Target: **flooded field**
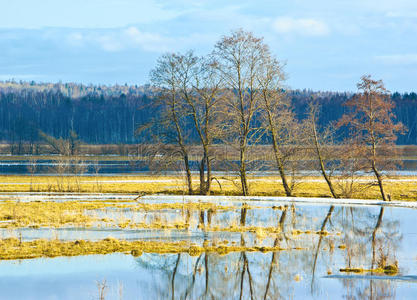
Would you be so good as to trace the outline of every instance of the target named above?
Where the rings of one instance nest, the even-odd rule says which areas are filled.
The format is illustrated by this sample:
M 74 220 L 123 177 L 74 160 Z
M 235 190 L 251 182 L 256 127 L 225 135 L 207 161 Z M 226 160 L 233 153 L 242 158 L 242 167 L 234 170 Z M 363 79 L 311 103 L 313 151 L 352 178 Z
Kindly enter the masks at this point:
M 136 199 L 136 195 L 62 194 L 9 194 L 0 195 L 0 299 L 275 299 L 341 299 L 412 299 L 417 293 L 417 230 L 415 223 L 417 212 L 415 203 L 367 201 L 264 197 L 207 197 L 149 196 Z

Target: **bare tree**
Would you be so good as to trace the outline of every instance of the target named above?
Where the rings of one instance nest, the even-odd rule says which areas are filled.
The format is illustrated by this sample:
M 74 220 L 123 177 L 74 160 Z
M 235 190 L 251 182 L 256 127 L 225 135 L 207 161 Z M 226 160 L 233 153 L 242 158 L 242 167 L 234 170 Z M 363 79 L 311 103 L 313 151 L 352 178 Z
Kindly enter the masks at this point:
M 348 138 L 334 148 L 332 146 L 334 154 L 331 156 L 336 158 L 333 168 L 328 174 L 330 175 L 335 169 L 339 172 L 338 176 L 331 176 L 333 185 L 337 193 L 340 197 L 351 198 L 362 194 L 373 185 L 367 183 L 365 184 L 361 178 L 360 174 L 363 173 L 363 159 L 361 158 L 362 148 L 358 146 L 354 139 Z
M 179 68 L 180 92 L 181 96 L 184 100 L 187 113 L 191 116 L 192 122 L 197 133 L 202 149 L 202 156 L 199 167 L 200 175 L 200 194 L 210 194 L 211 184 L 212 179 L 211 166 L 212 157 L 210 151 L 214 138 L 218 133 L 215 122 L 215 107 L 218 100 L 218 96 L 220 84 L 220 77 L 218 76 L 215 68 L 216 64 L 212 61 L 208 59 L 196 57 L 191 50 L 184 55 L 178 55 Z
M 146 124 L 138 129 L 137 133 L 146 129 L 157 141 L 159 145 L 171 143 L 177 145 L 178 150 L 172 153 L 180 153 L 183 160 L 190 194 L 192 188 L 190 160 L 191 155 L 197 153 L 201 159 L 199 164 L 200 178 L 200 194 L 209 194 L 211 189 L 213 151 L 210 149 L 218 131 L 215 122 L 215 105 L 218 100 L 217 94 L 219 90 L 220 80 L 214 63 L 205 58 L 198 58 L 191 50 L 184 54 L 176 53 L 163 55 L 160 59 L 157 66 L 151 74 L 152 81 L 160 90 L 158 105 L 162 112 L 158 119 L 151 120 L 151 124 Z M 191 144 L 195 144 L 195 136 L 198 140 L 198 146 L 191 149 Z M 196 151 L 201 145 L 201 152 Z M 189 135 L 195 135 L 189 139 Z M 172 161 L 169 159 L 164 162 Z M 158 148 L 156 152 L 160 152 Z
M 255 123 L 254 117 L 260 109 L 259 104 L 260 93 L 257 79 L 263 57 L 268 50 L 262 39 L 255 37 L 252 33 L 238 30 L 231 33 L 231 35 L 222 37 L 220 41 L 215 45 L 215 49 L 213 55 L 217 62 L 218 70 L 223 80 L 225 90 L 228 94 L 222 102 L 222 109 L 224 129 L 233 145 L 236 144 L 239 152 L 239 157 L 238 161 L 242 192 L 244 196 L 249 195 L 249 189 L 247 175 L 248 146 L 255 144 L 260 135 L 260 129 Z
M 260 93 L 262 111 L 261 116 L 265 123 L 265 129 L 271 141 L 274 159 L 281 178 L 283 187 L 287 196 L 292 196 L 293 187 L 289 182 L 286 169 L 285 162 L 291 154 L 295 153 L 294 148 L 289 146 L 294 141 L 295 133 L 297 130 L 298 124 L 290 107 L 290 102 L 285 94 L 282 83 L 285 78 L 283 73 L 281 64 L 266 51 L 257 77 Z
M 384 190 L 382 169 L 389 167 L 395 167 L 392 162 L 392 155 L 395 155 L 394 144 L 397 138 L 397 133 L 401 133 L 405 131 L 403 124 L 394 122 L 395 117 L 392 111 L 395 104 L 391 101 L 389 93 L 381 80 L 373 80 L 370 75 L 361 76 L 361 80 L 357 85 L 359 93 L 347 101 L 345 105 L 351 109 L 348 113 L 343 115 L 341 119 L 338 123 L 338 126 L 348 126 L 354 141 L 360 149 L 360 154 L 365 159 L 364 170 L 369 170 L 375 175 L 383 201 L 389 200 Z
M 78 155 L 81 143 L 81 142 L 78 137 L 78 136 L 75 131 L 70 130 L 68 139 L 62 138 L 56 138 L 45 133 L 41 131 L 39 131 L 39 135 L 48 145 L 52 147 L 54 151 L 58 153 L 59 155 L 70 156 Z
M 318 104 L 312 102 L 309 106 L 309 116 L 307 120 L 308 135 L 310 138 L 309 143 L 312 147 L 318 163 L 320 171 L 326 182 L 333 197 L 338 198 L 339 197 L 335 190 L 330 174 L 327 169 L 327 161 L 329 157 L 329 153 L 328 148 L 333 144 L 332 140 L 333 134 L 332 129 L 328 127 L 322 132 L 319 131 L 317 127 L 318 121 L 318 114 L 319 108 Z
M 161 90 L 158 98 L 161 105 L 162 113 L 164 120 L 154 120 L 153 124 L 158 123 L 169 127 L 173 127 L 174 136 L 173 138 L 179 149 L 178 153 L 180 154 L 184 164 L 188 189 L 188 194 L 193 194 L 192 179 L 190 164 L 189 153 L 185 138 L 186 136 L 184 123 L 186 116 L 183 109 L 183 105 L 180 94 L 181 83 L 179 67 L 180 61 L 181 58 L 176 54 L 163 54 L 158 60 L 157 65 L 151 72 L 151 82 Z

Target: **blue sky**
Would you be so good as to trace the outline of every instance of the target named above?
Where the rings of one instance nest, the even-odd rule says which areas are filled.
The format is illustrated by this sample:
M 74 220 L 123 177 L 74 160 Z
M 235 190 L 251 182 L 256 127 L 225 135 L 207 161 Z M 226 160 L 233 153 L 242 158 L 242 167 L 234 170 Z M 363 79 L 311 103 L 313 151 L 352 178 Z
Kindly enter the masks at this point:
M 113 84 L 143 84 L 148 82 L 148 75 L 158 56 L 165 52 L 193 50 L 202 55 L 209 53 L 214 43 L 222 36 L 237 28 L 253 31 L 257 36 L 263 36 L 277 57 L 286 62 L 287 84 L 292 88 L 306 88 L 322 90 L 353 91 L 361 75 L 370 74 L 386 83 L 387 88 L 393 91 L 417 91 L 417 0 L 302 0 L 272 1 L 267 0 L 249 1 L 219 1 L 173 0 L 169 1 L 107 0 L 0 0 L 0 80 L 14 79 L 18 80 L 53 81 Z

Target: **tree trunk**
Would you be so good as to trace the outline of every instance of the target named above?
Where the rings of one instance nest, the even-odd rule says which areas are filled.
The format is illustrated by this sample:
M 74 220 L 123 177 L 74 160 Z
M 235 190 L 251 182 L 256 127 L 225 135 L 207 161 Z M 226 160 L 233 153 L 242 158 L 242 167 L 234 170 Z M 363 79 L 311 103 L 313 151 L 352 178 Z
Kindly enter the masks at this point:
M 243 162 L 241 161 L 240 176 L 241 179 L 242 193 L 243 196 L 248 196 L 249 194 L 249 192 L 247 182 L 246 170 L 245 166 L 245 162 Z
M 207 154 L 206 161 L 207 170 L 206 185 L 206 195 L 210 195 L 211 191 L 211 183 L 212 179 L 211 174 L 211 164 L 210 159 Z
M 285 192 L 287 197 L 291 197 L 292 196 L 292 192 L 291 189 L 288 184 L 287 180 L 283 163 L 280 157 L 279 156 L 278 147 L 274 138 L 273 139 L 273 143 L 274 143 L 273 147 L 274 149 L 274 153 L 277 165 Z
M 383 201 L 388 201 L 388 200 L 385 193 L 383 185 L 382 177 L 378 170 L 377 169 L 375 165 L 375 163 L 373 160 L 372 164 L 372 168 L 375 175 L 377 179 L 379 187 Z
M 240 174 L 242 190 L 242 194 L 243 196 L 247 196 L 249 195 L 249 191 L 247 181 L 246 169 L 245 154 L 246 150 L 243 144 L 244 144 L 243 140 L 241 143 L 240 152 Z
M 320 148 L 320 145 L 318 139 L 316 127 L 314 118 L 313 120 L 312 118 L 312 124 L 313 134 L 316 152 L 319 161 L 320 167 L 321 172 L 328 186 L 331 193 L 334 198 L 338 198 L 338 196 L 335 191 L 332 183 L 326 171 Z
M 379 187 L 383 201 L 388 201 L 384 190 L 382 177 L 378 170 L 376 166 L 376 158 L 375 160 L 376 154 L 376 146 L 374 141 L 372 144 L 372 169 L 377 179 Z M 373 131 L 372 134 L 372 139 L 373 137 Z
M 205 154 L 201 160 L 199 169 L 200 181 L 200 195 L 206 195 L 207 191 L 206 190 L 205 171 L 205 161 L 206 163 Z
M 182 155 L 183 157 L 187 183 L 188 187 L 188 194 L 191 195 L 193 194 L 192 183 L 192 179 L 189 161 L 188 152 L 186 148 L 185 143 L 183 139 L 181 130 L 176 112 L 176 103 L 175 96 L 173 96 L 171 107 L 172 120 L 174 122 L 177 133 L 178 143 L 181 149 Z
M 210 194 L 211 186 L 211 179 L 212 181 L 211 174 L 211 164 L 210 159 L 208 155 L 208 150 L 206 145 L 203 145 L 203 157 L 200 163 L 200 170 L 199 168 L 200 176 L 200 194 L 203 195 L 208 195 Z
M 186 177 L 188 188 L 188 194 L 191 195 L 193 194 L 192 181 L 192 177 L 189 162 L 188 153 L 186 152 L 184 153 L 183 151 L 183 156 L 185 169 L 186 173 Z
M 264 97 L 265 103 L 268 116 L 268 122 L 272 137 L 272 144 L 275 158 L 276 162 L 280 175 L 285 192 L 287 197 L 291 197 L 292 196 L 292 192 L 290 187 L 289 187 L 285 172 L 285 170 L 283 162 L 280 156 L 280 153 L 277 140 L 276 129 L 274 125 L 268 101 L 264 95 Z

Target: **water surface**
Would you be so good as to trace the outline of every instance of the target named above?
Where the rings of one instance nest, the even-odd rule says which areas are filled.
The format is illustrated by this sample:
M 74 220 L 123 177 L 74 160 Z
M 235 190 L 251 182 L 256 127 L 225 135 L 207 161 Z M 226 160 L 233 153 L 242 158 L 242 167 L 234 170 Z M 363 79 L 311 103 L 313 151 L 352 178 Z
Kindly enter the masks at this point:
M 189 230 L 131 229 L 109 228 L 18 229 L 23 239 L 43 237 L 73 240 L 81 238 L 94 240 L 110 236 L 126 239 L 165 241 L 182 240 L 201 245 L 205 243 L 216 244 L 255 246 L 268 246 L 277 245 L 285 250 L 274 252 L 234 252 L 223 255 L 215 253 L 202 253 L 197 256 L 191 256 L 187 253 L 164 254 L 144 253 L 138 257 L 120 253 L 74 257 L 43 258 L 17 261 L 0 261 L 0 299 L 98 299 L 103 290 L 107 299 L 322 299 L 413 299 L 417 293 L 417 210 L 413 208 L 377 205 L 371 201 L 363 204 L 322 203 L 318 204 L 286 200 L 262 200 L 258 198 L 242 200 L 221 198 L 220 203 L 231 205 L 231 209 L 208 212 L 193 211 L 188 217 L 191 223 Z M 184 217 L 182 209 L 164 209 L 144 212 L 120 211 L 133 220 L 159 221 L 168 223 Z M 339 270 L 346 267 L 372 269 L 383 263 L 399 265 L 399 272 L 393 276 L 374 272 L 354 273 L 344 273 Z M 259 228 L 250 232 L 228 232 L 226 228 L 242 226 Z M 163 196 L 145 199 L 149 203 L 178 201 L 176 197 L 164 200 Z M 265 230 L 270 227 L 281 228 L 275 233 L 269 233 Z M 209 226 L 224 228 L 219 231 L 208 231 Z M 114 214 L 113 210 L 103 214 Z

